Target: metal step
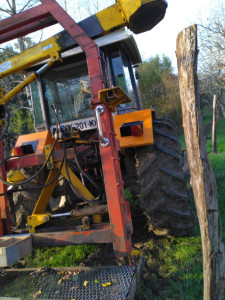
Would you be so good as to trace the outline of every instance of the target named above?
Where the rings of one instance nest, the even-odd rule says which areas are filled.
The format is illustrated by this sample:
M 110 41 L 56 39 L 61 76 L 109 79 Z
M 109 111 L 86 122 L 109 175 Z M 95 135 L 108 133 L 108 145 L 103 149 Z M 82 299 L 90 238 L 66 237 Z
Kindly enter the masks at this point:
M 27 234 L 23 235 L 17 235 L 5 236 L 0 238 L 0 268 L 3 267 L 7 267 L 13 264 L 30 253 L 32 252 L 32 238 L 30 234 Z
M 21 299 L 62 299 L 89 300 L 130 300 L 134 299 L 137 281 L 142 267 L 144 258 L 142 256 L 138 262 L 129 266 L 115 266 L 93 267 L 54 268 L 30 269 L 4 269 L 0 274 L 0 299 L 5 299 L 2 297 L 15 297 Z

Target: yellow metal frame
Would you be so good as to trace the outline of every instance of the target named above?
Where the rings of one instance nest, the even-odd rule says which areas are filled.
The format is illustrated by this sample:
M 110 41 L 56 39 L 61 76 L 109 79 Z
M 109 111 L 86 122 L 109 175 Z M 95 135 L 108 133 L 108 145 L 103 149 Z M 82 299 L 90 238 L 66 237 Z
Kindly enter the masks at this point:
M 4 105 L 15 96 L 25 87 L 33 82 L 37 79 L 37 75 L 36 73 L 32 73 L 30 76 L 26 77 L 26 79 L 9 92 L 4 96 L 3 95 L 3 90 L 1 87 L 0 94 L 1 98 L 0 99 L 0 105 Z M 50 67 L 57 61 L 63 62 L 58 51 L 55 52 L 51 52 L 50 55 L 51 60 L 47 63 L 47 66 Z M 1 75 L 0 77 L 1 79 Z M 12 59 L 13 61 L 13 58 Z
M 153 129 L 152 120 L 153 122 L 153 116 L 154 110 L 150 109 L 145 109 L 147 110 L 143 110 L 125 114 L 115 116 L 114 121 L 115 131 L 120 144 L 120 148 L 125 148 L 141 146 L 146 145 L 154 144 Z M 138 121 L 143 121 L 143 135 L 141 136 L 133 136 L 121 137 L 120 130 L 120 128 L 124 122 L 125 123 L 135 122 Z
M 23 82 L 18 85 L 12 90 L 5 95 L 5 96 L 0 99 L 0 105 L 4 105 L 11 99 L 16 95 L 25 87 L 37 79 L 37 75 L 34 73 L 33 73 L 28 77 L 23 81 Z
M 49 221 L 50 217 L 50 213 L 48 213 L 43 214 L 36 214 L 38 215 L 32 214 L 32 216 L 28 216 L 27 220 L 29 233 L 35 233 L 35 229 L 36 227 L 45 223 Z
M 57 183 L 58 177 L 57 177 L 53 183 L 46 187 L 42 189 L 42 190 L 37 202 L 32 214 L 32 215 L 35 214 L 35 215 L 40 214 L 44 214 L 48 203 L 53 192 Z M 55 169 L 50 171 L 47 179 L 45 185 L 49 184 L 56 176 L 58 171 L 59 170 Z
M 10 170 L 7 175 L 7 182 L 12 183 L 18 183 L 23 181 L 25 177 L 21 171 L 19 170 Z
M 100 24 L 103 29 L 102 35 L 106 34 L 114 30 L 128 26 L 131 18 L 140 8 L 144 9 L 144 5 L 151 4 L 153 8 L 156 7 L 160 7 L 166 0 L 137 0 L 133 1 L 129 0 L 116 0 L 115 4 L 97 13 L 96 16 Z M 0 79 L 5 77 L 9 75 L 26 69 L 34 65 L 51 57 L 53 53 L 60 53 L 66 50 L 61 47 L 59 42 L 60 34 L 54 36 L 49 38 L 35 46 L 26 50 L 19 54 L 1 63 L 9 66 L 9 68 L 0 73 Z M 165 11 L 162 9 L 162 13 Z
M 45 151 L 46 161 L 48 158 L 49 157 L 49 159 L 47 163 L 47 169 L 49 170 L 54 169 L 54 165 L 53 158 L 52 154 L 50 157 L 49 156 L 52 149 L 52 145 L 50 144 L 48 145 L 45 146 Z
M 68 165 L 68 170 L 71 181 L 74 187 L 77 191 L 80 196 L 84 198 L 88 201 L 94 200 L 94 197 L 89 191 L 83 184 L 80 180 L 71 170 L 69 166 Z M 65 165 L 64 163 L 61 172 L 68 181 L 67 171 L 66 173 L 66 170 Z M 58 163 L 58 167 L 59 165 L 61 163 Z
M 28 216 L 27 220 L 28 224 L 28 228 L 30 233 L 34 233 L 36 229 L 36 227 L 40 225 L 49 221 L 51 213 L 47 214 L 45 212 L 48 203 L 57 183 L 59 175 L 52 184 L 42 189 L 42 190 L 31 216 Z M 78 194 L 89 201 L 93 200 L 95 198 L 94 197 L 89 191 L 82 183 L 79 179 L 72 171 L 68 165 L 68 170 L 71 181 L 75 189 L 77 190 Z M 49 184 L 56 176 L 58 172 L 58 169 L 52 169 L 54 170 L 50 170 L 48 177 L 46 181 L 45 185 Z M 64 163 L 61 172 L 61 174 L 68 180 L 65 164 Z M 57 167 L 59 168 L 61 163 L 57 163 Z
M 101 102 L 113 111 L 115 111 L 115 108 L 120 104 L 132 102 L 132 101 L 123 91 L 120 87 L 113 87 L 111 88 L 110 88 L 99 91 L 98 95 Z

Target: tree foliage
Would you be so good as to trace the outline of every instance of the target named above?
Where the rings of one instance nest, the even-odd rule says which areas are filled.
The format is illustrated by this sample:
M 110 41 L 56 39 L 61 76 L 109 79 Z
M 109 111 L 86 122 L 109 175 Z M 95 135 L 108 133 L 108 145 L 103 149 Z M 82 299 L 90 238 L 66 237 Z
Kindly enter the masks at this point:
M 219 102 L 225 114 L 225 47 L 225 4 L 221 1 L 217 1 L 217 5 L 214 5 L 214 7 L 209 18 L 203 23 L 203 22 L 198 26 L 199 34 L 199 71 L 200 87 L 202 99 L 205 103 L 212 103 L 213 95 L 217 95 L 218 102 Z
M 3 1 L 0 1 L 5 3 L 1 3 L 0 12 L 1 12 L 0 17 L 0 19 L 3 19 L 13 15 L 24 11 L 30 8 L 39 2 L 39 0 L 7 0 Z
M 140 65 L 138 70 L 139 78 L 140 88 L 143 98 L 145 108 L 155 108 L 157 117 L 169 118 L 173 120 L 177 125 L 177 126 L 181 126 L 181 118 L 182 120 L 179 92 L 178 81 L 177 76 L 172 73 L 172 67 L 171 60 L 166 56 L 161 56 L 157 55 L 151 58 Z
M 23 133 L 31 132 L 34 130 L 33 125 L 30 106 L 29 89 L 24 89 L 12 99 L 6 105 L 10 112 L 11 118 L 11 124 L 9 128 L 9 135 L 10 137 L 19 135 Z M 0 19 L 3 19 L 24 11 L 30 8 L 39 2 L 36 0 L 7 0 L 0 6 Z M 12 45 L 1 48 L 0 55 L 0 63 L 6 60 L 24 50 L 28 48 L 34 44 L 30 37 L 29 36 L 25 37 L 21 37 L 15 42 L 14 47 Z M 12 74 L 0 80 L 0 86 L 3 87 L 5 94 L 9 92 L 25 79 L 25 74 Z

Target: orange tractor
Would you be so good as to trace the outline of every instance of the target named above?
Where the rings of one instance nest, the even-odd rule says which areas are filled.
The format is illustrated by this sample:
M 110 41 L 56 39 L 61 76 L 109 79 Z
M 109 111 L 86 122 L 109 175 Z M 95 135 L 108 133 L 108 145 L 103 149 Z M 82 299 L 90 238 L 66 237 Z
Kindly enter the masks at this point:
M 193 219 L 186 193 L 185 181 L 182 172 L 182 156 L 171 120 L 157 120 L 153 109 L 142 110 L 142 106 L 133 65 L 141 61 L 134 39 L 119 29 L 126 26 L 136 34 L 149 30 L 163 19 L 167 6 L 166 0 L 149 0 L 145 1 L 119 0 L 113 5 L 77 24 L 54 0 L 41 0 L 42 4 L 4 20 L 0 21 L 0 44 L 54 24 L 60 23 L 65 30 L 16 56 L 0 64 L 0 78 L 26 70 L 27 78 L 14 89 L 5 95 L 1 92 L 0 105 L 1 129 L 4 124 L 5 104 L 26 86 L 30 84 L 35 121 L 36 132 L 19 137 L 11 157 L 7 159 L 4 156 L 3 146 L 4 130 L 0 142 L 1 163 L 0 174 L 0 207 L 1 211 L 0 228 L 0 236 L 12 234 L 10 213 L 7 194 L 12 191 L 7 190 L 7 186 L 16 187 L 16 193 L 26 189 L 32 192 L 37 189 L 41 191 L 34 203 L 33 211 L 27 218 L 27 226 L 35 246 L 56 246 L 83 243 L 113 243 L 115 256 L 127 256 L 131 253 L 133 228 L 129 204 L 124 195 L 124 186 L 129 189 L 134 199 L 139 199 L 139 204 L 147 219 L 148 228 L 158 235 L 182 235 L 191 232 L 193 228 Z M 63 182 L 66 205 L 52 208 L 50 202 L 54 193 L 61 196 L 59 180 Z M 39 171 L 26 179 L 20 170 L 39 167 Z M 45 182 L 38 187 L 29 187 L 29 183 L 37 177 L 45 178 Z

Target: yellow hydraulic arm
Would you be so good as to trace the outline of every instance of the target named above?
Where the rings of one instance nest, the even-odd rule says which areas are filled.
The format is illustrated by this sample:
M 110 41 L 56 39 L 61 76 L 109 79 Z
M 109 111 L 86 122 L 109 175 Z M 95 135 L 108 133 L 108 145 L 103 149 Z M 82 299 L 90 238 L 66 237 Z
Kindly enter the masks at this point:
M 82 21 L 77 24 L 92 38 L 101 36 L 115 30 L 126 26 L 131 29 L 135 33 L 140 33 L 149 30 L 163 19 L 167 6 L 167 2 L 164 0 L 116 0 L 115 4 Z M 63 52 L 77 45 L 75 42 L 66 31 L 62 31 L 62 32 L 15 56 L 3 62 L 0 66 L 0 79 L 17 72 L 25 69 L 35 64 L 51 57 L 52 53 Z

